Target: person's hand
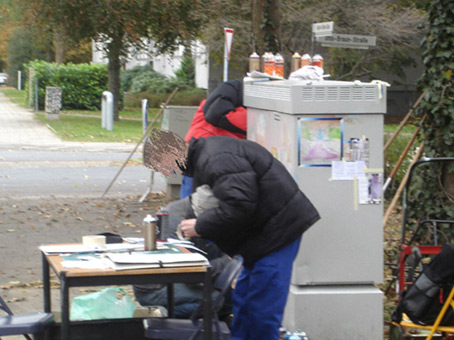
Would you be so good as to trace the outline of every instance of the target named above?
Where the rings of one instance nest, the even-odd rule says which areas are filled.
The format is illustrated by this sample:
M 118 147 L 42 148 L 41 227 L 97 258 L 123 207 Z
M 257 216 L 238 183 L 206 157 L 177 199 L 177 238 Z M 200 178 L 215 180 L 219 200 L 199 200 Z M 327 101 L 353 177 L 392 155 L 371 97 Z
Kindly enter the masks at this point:
M 187 220 L 182 220 L 180 224 L 181 224 L 181 231 L 183 236 L 186 237 L 199 237 L 202 235 L 199 235 L 196 231 L 195 227 L 196 223 L 196 219 L 185 219 Z

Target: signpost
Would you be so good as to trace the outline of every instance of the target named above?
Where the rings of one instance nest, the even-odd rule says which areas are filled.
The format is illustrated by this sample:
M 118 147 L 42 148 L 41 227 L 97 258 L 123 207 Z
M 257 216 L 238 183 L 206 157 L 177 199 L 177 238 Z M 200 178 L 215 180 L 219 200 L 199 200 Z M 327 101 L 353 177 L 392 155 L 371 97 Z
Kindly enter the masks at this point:
M 367 49 L 371 46 L 376 46 L 376 37 L 374 36 L 353 35 L 341 34 L 333 34 L 329 36 L 316 36 L 317 41 L 321 43 L 322 46 L 327 47 L 347 48 L 360 49 Z
M 225 44 L 224 63 L 224 82 L 228 81 L 228 61 L 230 57 L 230 52 L 233 39 L 234 30 L 230 28 L 224 28 L 225 38 Z
M 312 38 L 311 55 L 314 55 L 314 45 L 316 38 L 322 37 L 331 36 L 333 31 L 334 25 L 334 21 L 329 21 L 331 22 L 326 22 L 316 23 L 312 24 Z

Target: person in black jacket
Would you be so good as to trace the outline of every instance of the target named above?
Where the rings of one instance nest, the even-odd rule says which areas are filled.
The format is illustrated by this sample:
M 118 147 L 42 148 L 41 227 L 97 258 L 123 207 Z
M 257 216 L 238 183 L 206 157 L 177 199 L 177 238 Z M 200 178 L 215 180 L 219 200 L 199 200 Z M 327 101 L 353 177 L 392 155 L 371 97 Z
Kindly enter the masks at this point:
M 206 100 L 202 100 L 193 118 L 185 139 L 188 143 L 193 138 L 197 138 L 215 136 L 226 136 L 244 139 L 246 138 L 247 122 L 247 110 L 243 105 L 243 82 L 240 80 L 232 80 L 221 84 L 210 94 Z M 180 192 L 180 200 L 190 195 L 193 188 L 192 177 L 183 176 Z
M 244 258 L 244 267 L 237 281 L 234 293 L 232 340 L 277 340 L 289 289 L 293 263 L 298 251 L 302 234 L 320 218 L 316 209 L 299 188 L 296 182 L 281 163 L 259 144 L 251 141 L 227 137 L 215 136 L 190 140 L 186 161 L 178 164 L 184 175 L 193 177 L 194 188 L 205 184 L 210 186 L 214 195 L 219 201 L 219 206 L 205 211 L 193 219 L 189 219 L 181 221 L 181 230 L 184 236 L 193 237 L 201 237 L 215 242 L 222 251 L 229 255 L 241 254 Z

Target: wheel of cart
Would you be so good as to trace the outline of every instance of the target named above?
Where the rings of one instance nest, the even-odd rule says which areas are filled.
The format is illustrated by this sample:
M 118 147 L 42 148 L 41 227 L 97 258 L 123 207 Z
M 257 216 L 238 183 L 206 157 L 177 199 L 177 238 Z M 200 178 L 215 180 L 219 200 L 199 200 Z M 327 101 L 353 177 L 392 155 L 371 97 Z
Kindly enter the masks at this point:
M 454 220 L 448 218 L 454 215 L 454 158 L 449 157 L 441 158 L 423 158 L 414 163 L 411 167 L 406 185 L 403 191 L 401 241 L 398 253 L 397 267 L 395 267 L 395 285 L 396 293 L 400 294 L 413 284 L 424 268 L 436 254 L 440 253 L 443 244 L 449 244 L 454 243 Z M 454 339 L 449 334 L 454 332 L 454 327 L 445 327 L 441 329 L 438 325 L 433 329 L 434 325 L 424 326 L 414 324 L 410 321 L 403 321 L 398 325 L 399 329 L 393 328 L 393 339 L 408 339 L 412 338 L 427 339 L 436 339 L 440 338 L 447 339 Z M 436 216 L 436 209 L 426 210 L 425 197 L 420 192 L 427 190 L 440 193 L 435 195 L 440 199 L 440 206 L 447 209 L 440 209 L 440 216 Z M 446 213 L 452 205 L 452 215 Z M 452 303 L 448 301 L 446 308 Z M 417 197 L 412 197 L 413 192 Z M 454 294 L 454 288 L 450 294 Z

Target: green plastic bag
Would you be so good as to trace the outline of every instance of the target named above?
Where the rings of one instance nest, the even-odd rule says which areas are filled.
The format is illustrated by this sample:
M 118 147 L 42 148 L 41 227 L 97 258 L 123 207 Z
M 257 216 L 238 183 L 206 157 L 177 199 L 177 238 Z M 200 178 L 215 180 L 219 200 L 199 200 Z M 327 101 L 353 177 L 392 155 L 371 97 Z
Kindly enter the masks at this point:
M 116 287 L 110 287 L 104 289 L 101 291 L 75 297 L 72 302 L 71 306 L 70 315 L 70 320 L 91 320 L 104 319 L 127 318 L 132 318 L 136 306 L 130 297 L 123 289 Z

